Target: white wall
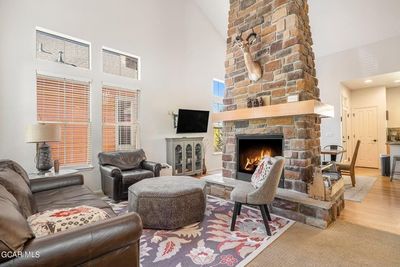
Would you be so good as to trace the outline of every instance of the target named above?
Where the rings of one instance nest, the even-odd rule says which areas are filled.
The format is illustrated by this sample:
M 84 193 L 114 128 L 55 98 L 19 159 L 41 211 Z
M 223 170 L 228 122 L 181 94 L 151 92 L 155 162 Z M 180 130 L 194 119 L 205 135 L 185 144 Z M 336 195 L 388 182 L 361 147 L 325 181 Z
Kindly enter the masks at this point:
M 121 0 L 117 1 L 95 0 L 82 1 L 74 0 L 53 1 L 49 0 L 31 1 L 1 0 L 0 6 L 0 158 L 8 158 L 18 161 L 28 170 L 34 170 L 34 145 L 24 143 L 25 126 L 36 122 L 35 70 L 39 69 L 51 73 L 65 72 L 69 75 L 79 77 L 89 77 L 92 81 L 92 154 L 94 169 L 85 173 L 85 182 L 94 190 L 100 189 L 100 178 L 97 162 L 97 155 L 101 150 L 101 83 L 106 82 L 122 86 L 141 89 L 140 117 L 142 146 L 150 160 L 164 162 L 166 157 L 165 137 L 175 136 L 172 119 L 168 112 L 183 108 L 203 109 L 212 110 L 212 78 L 224 79 L 225 42 L 193 1 L 177 0 L 164 1 L 160 0 Z M 92 70 L 87 71 L 46 62 L 36 62 L 35 53 L 35 26 L 42 27 L 92 42 Z M 142 61 L 142 81 L 133 81 L 102 73 L 101 55 L 100 51 L 103 45 L 140 56 Z M 208 169 L 221 168 L 221 155 L 212 155 L 212 133 L 210 124 L 209 133 L 204 135 L 208 144 L 206 157 Z
M 380 87 L 361 89 L 351 91 L 351 107 L 353 113 L 355 108 L 377 107 L 378 133 L 378 153 L 386 154 L 386 124 L 387 126 L 386 117 L 386 87 Z M 355 144 L 357 140 L 352 140 L 353 144 Z M 377 159 L 380 155 L 376 155 Z
M 354 49 L 348 50 L 316 59 L 317 78 L 319 79 L 319 86 L 321 93 L 321 101 L 335 106 L 335 118 L 331 119 L 323 119 L 321 127 L 321 145 L 336 144 L 341 144 L 341 133 L 340 114 L 341 82 L 354 79 L 392 72 L 400 70 L 400 51 L 399 47 L 400 43 L 400 36 L 375 43 Z
M 386 92 L 387 104 L 387 109 L 389 112 L 388 128 L 393 128 L 400 127 L 400 87 L 395 87 L 397 88 L 388 88 Z

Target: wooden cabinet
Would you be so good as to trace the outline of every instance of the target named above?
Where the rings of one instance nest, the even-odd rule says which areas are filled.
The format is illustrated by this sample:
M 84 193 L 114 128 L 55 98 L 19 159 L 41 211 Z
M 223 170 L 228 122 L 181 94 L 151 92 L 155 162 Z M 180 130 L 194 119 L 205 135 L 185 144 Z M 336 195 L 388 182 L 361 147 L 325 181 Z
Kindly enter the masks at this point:
M 204 150 L 203 141 L 203 137 L 192 137 L 190 138 L 166 138 L 167 148 L 167 163 L 172 166 L 172 175 L 188 175 L 201 174 L 203 169 Z

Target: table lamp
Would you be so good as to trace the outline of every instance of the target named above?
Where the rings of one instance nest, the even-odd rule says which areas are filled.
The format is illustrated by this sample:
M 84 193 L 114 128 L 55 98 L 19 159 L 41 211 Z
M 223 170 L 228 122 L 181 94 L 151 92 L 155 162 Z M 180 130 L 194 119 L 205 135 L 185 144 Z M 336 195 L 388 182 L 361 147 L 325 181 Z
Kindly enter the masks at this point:
M 50 145 L 45 142 L 57 142 L 61 141 L 61 131 L 59 125 L 55 124 L 49 124 L 39 123 L 37 124 L 31 125 L 27 127 L 25 142 L 28 143 L 36 143 L 36 155 L 35 159 L 36 163 L 36 167 L 40 173 L 46 172 L 50 170 L 53 166 Z

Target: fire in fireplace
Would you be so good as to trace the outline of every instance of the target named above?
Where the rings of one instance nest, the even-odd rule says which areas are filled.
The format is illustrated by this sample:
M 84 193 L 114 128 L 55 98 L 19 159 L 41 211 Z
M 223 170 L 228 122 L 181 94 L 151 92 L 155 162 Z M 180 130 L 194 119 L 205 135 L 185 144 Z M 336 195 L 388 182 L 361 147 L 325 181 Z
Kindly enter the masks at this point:
M 277 156 L 283 156 L 283 135 L 237 135 L 237 155 L 237 179 L 246 181 L 250 181 L 251 177 L 258 165 L 262 160 L 266 156 L 272 157 Z M 283 188 L 284 178 L 283 174 L 279 185 Z

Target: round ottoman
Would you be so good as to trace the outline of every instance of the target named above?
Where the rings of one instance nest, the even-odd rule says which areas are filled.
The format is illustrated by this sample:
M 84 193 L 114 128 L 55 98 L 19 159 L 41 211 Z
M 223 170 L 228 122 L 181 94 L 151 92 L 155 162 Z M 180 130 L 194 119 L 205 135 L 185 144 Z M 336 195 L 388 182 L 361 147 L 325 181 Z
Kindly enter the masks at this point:
M 159 229 L 176 229 L 202 220 L 203 218 L 206 206 L 205 182 L 198 179 L 186 176 L 165 176 L 153 178 L 145 179 L 129 187 L 128 198 L 128 205 L 129 211 L 133 211 L 138 213 L 142 220 L 144 228 Z

